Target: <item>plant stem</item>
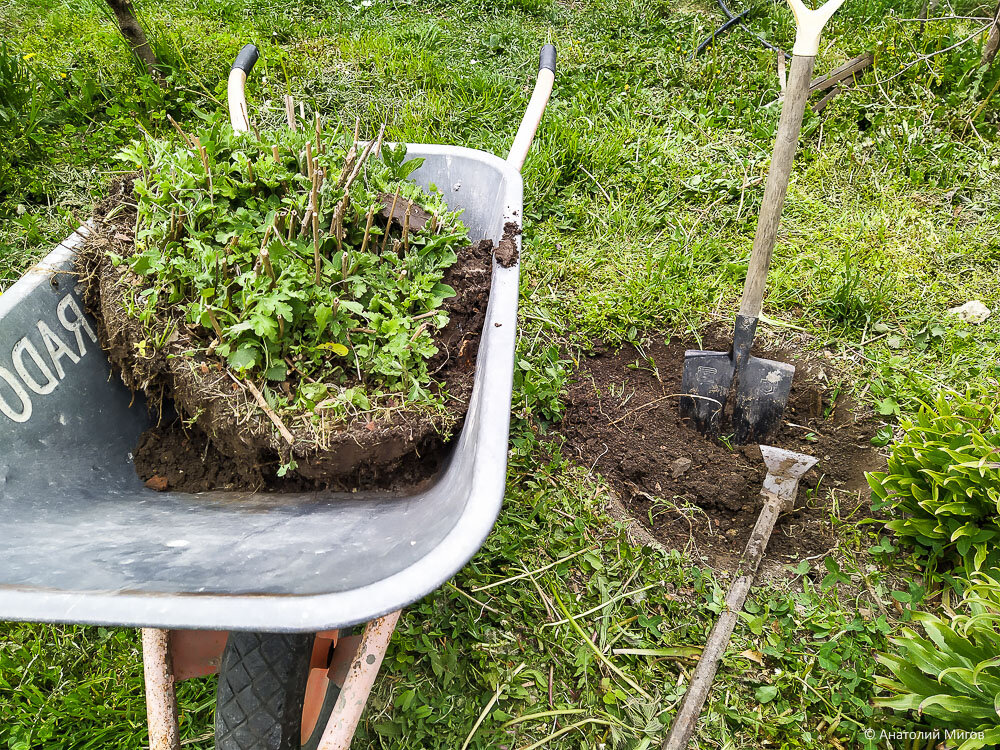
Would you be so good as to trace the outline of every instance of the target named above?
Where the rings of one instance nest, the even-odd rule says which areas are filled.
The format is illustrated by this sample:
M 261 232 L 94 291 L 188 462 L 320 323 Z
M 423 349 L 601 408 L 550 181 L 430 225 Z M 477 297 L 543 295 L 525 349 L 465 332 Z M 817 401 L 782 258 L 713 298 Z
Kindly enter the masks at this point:
M 404 255 L 408 253 L 409 245 L 409 227 L 411 214 L 413 206 L 413 202 L 409 201 L 404 217 L 402 232 L 402 242 Z
M 175 128 L 189 148 L 194 148 L 194 145 L 190 138 L 184 131 L 174 118 L 168 114 L 167 117 L 172 126 Z
M 365 232 L 361 249 L 361 253 L 365 253 L 370 235 L 371 228 L 373 223 L 375 212 L 375 207 L 374 205 L 369 208 L 366 224 Z
M 316 267 L 316 284 L 319 285 L 321 278 L 321 263 L 320 254 L 319 231 L 319 219 L 318 214 L 314 211 L 312 215 L 312 226 L 314 250 L 314 256 Z
M 276 276 L 271 263 L 268 249 L 263 249 L 260 254 L 260 255 L 265 271 L 270 278 L 273 286 L 276 282 Z
M 399 196 L 399 188 L 397 190 L 392 203 L 387 220 L 385 234 L 382 244 L 381 253 L 384 254 L 386 250 L 395 209 Z
M 201 143 L 199 136 L 194 136 L 194 141 L 204 168 L 206 173 L 210 199 L 210 203 L 214 206 L 213 185 L 213 181 L 206 150 Z
M 209 318 L 213 329 L 215 332 L 221 344 L 223 340 L 223 335 L 221 327 L 215 314 L 210 308 L 207 312 Z

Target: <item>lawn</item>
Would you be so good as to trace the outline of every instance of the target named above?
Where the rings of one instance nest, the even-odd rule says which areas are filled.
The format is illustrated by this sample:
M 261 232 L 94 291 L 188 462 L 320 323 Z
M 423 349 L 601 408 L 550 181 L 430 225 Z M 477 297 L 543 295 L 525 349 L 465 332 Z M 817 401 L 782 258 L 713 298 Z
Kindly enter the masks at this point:
M 245 41 L 257 43 L 262 55 L 248 87 L 251 109 L 277 111 L 286 92 L 347 123 L 359 116 L 371 135 L 384 119 L 392 141 L 462 144 L 505 155 L 530 94 L 540 46 L 556 43 L 560 60 L 552 99 L 524 168 L 525 204 L 519 351 L 506 507 L 485 547 L 452 582 L 405 610 L 353 747 L 362 748 L 645 748 L 658 746 L 687 686 L 701 644 L 722 606 L 729 575 L 679 551 L 646 545 L 608 508 L 609 484 L 562 445 L 559 420 L 575 368 L 599 342 L 614 345 L 696 336 L 731 320 L 745 273 L 780 106 L 775 54 L 735 27 L 694 60 L 691 51 L 726 18 L 709 0 L 477 0 L 395 2 L 139 0 L 136 10 L 169 77 L 164 90 L 142 75 L 99 0 L 4 0 L 0 10 L 0 292 L 84 219 L 123 165 L 114 154 L 145 133 L 172 139 L 167 112 L 189 130 L 223 105 L 228 67 Z M 897 426 L 944 390 L 995 389 L 1000 373 L 1000 315 L 973 326 L 946 311 L 973 299 L 1000 307 L 1000 154 L 996 100 L 1000 66 L 979 68 L 982 20 L 994 7 L 974 0 L 939 6 L 934 20 L 919 24 L 917 1 L 848 0 L 828 27 L 816 64 L 817 76 L 870 49 L 876 65 L 818 115 L 807 111 L 765 303 L 760 340 L 827 360 L 859 413 L 873 418 L 880 448 L 901 435 Z M 835 546 L 817 559 L 794 561 L 755 590 L 724 660 L 697 738 L 703 748 L 904 748 L 878 733 L 928 730 L 913 714 L 874 706 L 879 653 L 922 611 L 949 613 L 946 578 L 885 529 L 865 498 L 853 516 L 827 500 Z M 0 748 L 140 748 L 146 740 L 138 634 L 125 629 L 0 624 Z M 204 678 L 180 686 L 185 747 L 211 748 L 214 684 Z M 755 6 L 748 22 L 756 32 L 789 50 L 795 33 L 790 11 L 778 2 Z

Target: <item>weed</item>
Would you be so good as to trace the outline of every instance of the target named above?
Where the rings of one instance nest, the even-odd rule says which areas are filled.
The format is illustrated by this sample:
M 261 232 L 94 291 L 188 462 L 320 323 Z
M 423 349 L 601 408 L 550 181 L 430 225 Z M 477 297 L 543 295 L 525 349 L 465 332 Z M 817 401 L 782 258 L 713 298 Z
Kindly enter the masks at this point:
M 849 328 L 861 329 L 870 325 L 881 316 L 888 296 L 884 288 L 884 280 L 873 287 L 860 265 L 855 260 L 849 248 L 842 250 L 840 267 L 831 273 L 827 270 L 828 278 L 821 282 L 822 290 L 814 303 L 816 308 L 836 325 Z
M 455 291 L 441 282 L 444 271 L 456 262 L 458 247 L 468 243 L 468 235 L 439 192 L 427 193 L 406 178 L 423 160 L 404 161 L 405 147 L 383 148 L 378 158 L 365 161 L 375 144 L 362 147 L 344 130 L 304 127 L 236 134 L 220 119 L 178 145 L 152 140 L 139 141 L 122 151 L 122 159 L 143 172 L 134 185 L 139 214 L 135 254 L 125 260 L 145 282 L 131 291 L 138 303 L 137 317 L 151 329 L 150 340 L 165 341 L 162 331 L 177 324 L 173 310 L 178 310 L 186 324 L 203 334 L 196 343 L 225 358 L 233 370 L 285 382 L 294 368 L 298 385 L 289 408 L 310 410 L 322 401 L 337 417 L 356 407 L 365 411 L 386 393 L 403 393 L 410 402 L 433 402 L 425 360 L 436 352 L 432 336 L 449 319 L 440 304 Z
M 528 422 L 532 420 L 539 420 L 546 424 L 556 422 L 562 417 L 565 407 L 562 399 L 567 381 L 569 360 L 563 359 L 557 346 L 551 345 L 536 355 L 533 362 L 521 356 L 517 358 L 514 376 L 514 388 L 515 418 Z

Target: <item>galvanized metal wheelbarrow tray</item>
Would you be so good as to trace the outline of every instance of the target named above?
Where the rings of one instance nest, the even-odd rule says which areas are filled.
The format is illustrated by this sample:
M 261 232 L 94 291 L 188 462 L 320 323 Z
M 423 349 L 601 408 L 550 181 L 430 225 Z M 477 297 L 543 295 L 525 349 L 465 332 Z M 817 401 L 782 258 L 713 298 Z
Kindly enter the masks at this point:
M 422 598 L 453 576 L 480 548 L 497 518 L 504 495 L 517 314 L 519 263 L 507 269 L 495 263 L 468 414 L 446 467 L 430 488 L 409 497 L 370 493 L 253 494 L 234 492 L 179 493 L 148 490 L 136 475 L 130 456 L 150 420 L 143 398 L 125 389 L 97 343 L 94 321 L 84 314 L 72 262 L 88 231 L 84 225 L 0 296 L 0 607 L 0 619 L 218 631 L 321 632 L 374 620 Z M 426 160 L 411 179 L 443 190 L 452 209 L 461 209 L 472 240 L 501 237 L 506 222 L 522 223 L 522 182 L 520 170 L 552 87 L 555 50 L 544 49 L 538 83 L 507 161 L 482 151 L 454 146 L 410 144 L 407 156 Z M 229 81 L 241 97 L 246 74 L 237 62 Z M 147 672 L 156 660 L 147 646 Z

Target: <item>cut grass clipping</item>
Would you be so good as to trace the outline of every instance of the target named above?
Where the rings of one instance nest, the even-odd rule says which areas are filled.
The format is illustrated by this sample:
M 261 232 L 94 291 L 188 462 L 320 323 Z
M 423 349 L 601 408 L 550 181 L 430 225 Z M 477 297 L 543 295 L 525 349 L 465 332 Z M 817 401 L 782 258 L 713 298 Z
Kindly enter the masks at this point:
M 427 360 L 437 352 L 433 335 L 449 321 L 443 302 L 456 292 L 441 279 L 457 259 L 456 250 L 469 245 L 467 230 L 434 187 L 428 192 L 407 179 L 423 160 L 405 160 L 405 147 L 359 142 L 356 132 L 323 127 L 318 116 L 309 124 L 237 135 L 220 119 L 196 136 L 181 132 L 179 144 L 150 139 L 132 144 L 119 155 L 142 173 L 133 186 L 138 211 L 133 254 L 109 254 L 127 316 L 142 327 L 132 355 L 135 360 L 188 357 L 188 370 L 213 371 L 213 399 L 227 392 L 241 398 L 246 412 L 264 411 L 270 444 L 282 458 L 280 473 L 296 467 L 291 445 L 303 438 L 308 450 L 332 449 L 328 436 L 343 432 L 345 423 L 360 423 L 373 432 L 375 423 L 394 414 L 423 415 L 440 428 L 454 422 L 446 391 L 431 380 Z M 209 435 L 227 431 L 213 415 L 208 421 Z M 201 406 L 186 398 L 188 417 L 199 418 Z M 234 431 L 245 418 L 238 408 L 230 411 Z M 136 378 L 148 390 L 149 378 Z M 177 362 L 164 369 L 178 373 Z

